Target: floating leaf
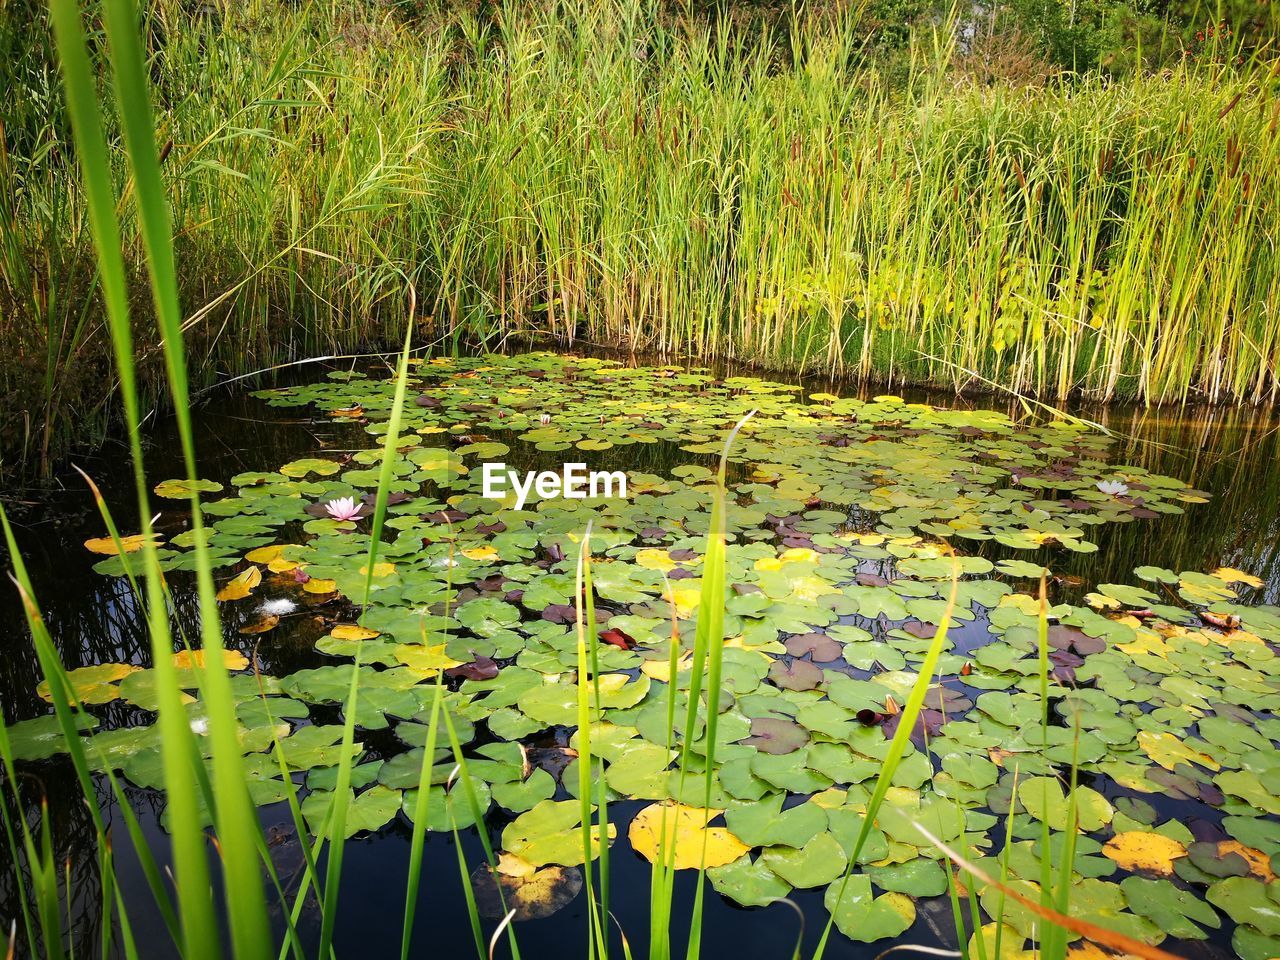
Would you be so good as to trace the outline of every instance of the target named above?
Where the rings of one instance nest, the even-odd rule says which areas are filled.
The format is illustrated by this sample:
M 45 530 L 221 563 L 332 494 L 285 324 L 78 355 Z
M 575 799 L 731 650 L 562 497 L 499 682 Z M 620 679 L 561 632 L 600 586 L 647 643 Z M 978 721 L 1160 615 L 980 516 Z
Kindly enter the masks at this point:
M 1180 889 L 1168 880 L 1132 876 L 1122 880 L 1121 885 L 1129 909 L 1138 915 L 1146 917 L 1171 936 L 1186 939 L 1205 939 L 1207 935 L 1199 924 L 1217 929 L 1222 923 L 1212 907 L 1190 891 Z
M 541 802 L 506 826 L 502 833 L 502 844 L 505 849 L 535 866 L 543 866 L 554 863 L 564 866 L 577 866 L 584 862 L 584 846 L 581 822 L 582 808 L 577 800 L 556 801 L 548 799 Z M 599 855 L 602 837 L 600 825 L 594 822 L 590 827 L 592 860 Z M 616 835 L 616 825 L 609 822 L 606 842 L 611 842 Z
M 224 490 L 223 484 L 211 480 L 200 479 L 193 482 L 187 479 L 174 479 L 162 482 L 154 487 L 154 493 L 158 496 L 169 499 L 188 499 L 193 491 L 215 493 Z
M 254 589 L 261 583 L 262 577 L 261 569 L 256 566 L 250 566 L 223 586 L 217 593 L 217 600 L 224 602 L 243 599 L 251 595 Z
M 1188 854 L 1186 847 L 1177 840 L 1153 831 L 1125 831 L 1116 835 L 1103 846 L 1103 853 L 1125 870 L 1148 872 L 1163 876 L 1173 876 L 1173 861 Z
M 749 855 L 744 855 L 732 863 L 708 869 L 707 876 L 716 891 L 744 906 L 766 906 L 788 895 L 792 886 L 775 874 L 760 860 L 752 861 Z
M 357 624 L 340 623 L 333 626 L 329 635 L 337 640 L 356 641 L 368 640 L 380 636 L 380 632 L 363 627 Z
M 751 720 L 751 735 L 741 742 L 754 747 L 764 753 L 781 755 L 791 753 L 801 748 L 809 739 L 807 732 L 800 725 L 786 719 L 773 717 L 762 717 Z
M 511 919 L 516 922 L 551 916 L 574 899 L 583 885 L 582 871 L 576 867 L 550 866 L 539 868 L 509 853 L 500 853 L 497 868 L 484 864 L 474 871 L 471 877 L 479 913 L 490 919 L 501 919 L 511 913 Z
M 915 923 L 916 908 L 910 897 L 900 893 L 887 893 L 877 897 L 872 895 L 871 882 L 865 875 L 853 874 L 843 880 L 830 884 L 824 896 L 824 904 L 833 917 L 837 928 L 848 938 L 862 942 L 871 942 L 901 935 Z
M 1248 925 L 1268 937 L 1280 937 L 1280 882 L 1265 883 L 1252 878 L 1230 877 L 1218 881 L 1209 888 L 1207 895 L 1209 902 L 1221 909 L 1237 923 Z
M 84 541 L 84 546 L 92 552 L 109 556 L 115 556 L 121 552 L 130 553 L 137 552 L 147 545 L 158 546 L 163 540 L 157 535 L 153 535 L 149 541 L 147 536 L 142 534 L 120 537 L 119 548 L 113 539 L 109 537 L 91 539 Z
M 750 849 L 726 828 L 707 826 L 711 820 L 722 814 L 722 810 L 697 808 L 670 801 L 648 805 L 634 817 L 629 828 L 628 836 L 633 849 L 652 863 L 666 862 L 676 869 L 694 869 L 727 865 L 743 856 Z
M 136 665 L 119 663 L 113 664 L 109 663 L 77 668 L 67 672 L 66 676 L 77 702 L 84 704 L 103 704 L 111 702 L 120 696 L 120 689 L 115 683 L 142 669 Z M 41 681 L 37 686 L 37 694 L 47 702 L 52 702 L 52 693 L 48 681 Z

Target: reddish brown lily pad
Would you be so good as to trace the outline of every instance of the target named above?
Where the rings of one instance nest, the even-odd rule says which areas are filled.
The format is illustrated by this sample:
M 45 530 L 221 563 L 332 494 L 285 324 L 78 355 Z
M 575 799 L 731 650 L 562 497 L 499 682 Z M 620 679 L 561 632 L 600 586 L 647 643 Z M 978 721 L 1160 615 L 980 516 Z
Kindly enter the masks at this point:
M 823 671 L 812 662 L 805 660 L 793 660 L 789 663 L 777 659 L 770 667 L 768 677 L 776 685 L 784 689 L 799 691 L 816 689 L 823 681 Z
M 756 747 L 760 752 L 777 755 L 788 754 L 794 752 L 807 744 L 809 739 L 807 731 L 798 724 L 788 719 L 776 717 L 760 717 L 751 720 L 751 735 L 740 742 Z
M 842 653 L 842 647 L 840 643 L 823 633 L 813 632 L 791 636 L 784 642 L 788 653 L 795 657 L 810 655 L 813 661 L 828 662 L 839 659 Z

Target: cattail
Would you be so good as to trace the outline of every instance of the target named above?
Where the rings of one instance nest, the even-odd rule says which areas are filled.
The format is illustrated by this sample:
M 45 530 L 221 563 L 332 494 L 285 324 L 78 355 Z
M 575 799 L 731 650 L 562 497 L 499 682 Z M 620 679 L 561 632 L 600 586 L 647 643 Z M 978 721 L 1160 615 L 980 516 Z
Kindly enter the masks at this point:
M 1021 188 L 1025 191 L 1027 187 L 1027 182 L 1025 176 L 1016 156 L 1012 156 L 1011 160 L 1015 173 Z
M 1234 109 L 1244 95 L 1244 90 L 1240 90 L 1233 98 L 1219 113 L 1217 119 L 1222 120 Z

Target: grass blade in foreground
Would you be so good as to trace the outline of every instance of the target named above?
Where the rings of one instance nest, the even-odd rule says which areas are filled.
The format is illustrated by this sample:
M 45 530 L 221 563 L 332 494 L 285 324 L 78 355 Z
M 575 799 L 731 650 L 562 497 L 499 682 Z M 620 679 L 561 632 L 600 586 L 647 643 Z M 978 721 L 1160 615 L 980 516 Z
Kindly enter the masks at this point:
M 900 720 L 876 781 L 872 796 L 863 815 L 862 823 L 853 848 L 849 853 L 848 864 L 837 897 L 837 903 L 842 899 L 880 806 L 892 783 L 893 777 L 904 754 L 935 673 L 950 628 L 952 612 L 956 604 L 960 572 L 958 563 L 953 562 L 951 591 L 946 607 L 906 702 L 902 708 Z M 822 957 L 835 922 L 835 913 L 831 912 L 814 953 L 815 960 Z
M 171 826 L 175 879 L 179 893 L 181 940 L 179 947 L 186 958 L 217 957 L 220 937 L 212 908 L 205 836 L 201 828 L 196 792 L 190 764 L 195 753 L 193 738 L 173 674 L 171 637 L 151 532 L 144 471 L 138 434 L 140 422 L 126 281 L 111 175 L 83 28 L 76 0 L 51 0 L 50 12 L 65 82 L 67 103 L 81 169 L 100 272 L 126 416 L 144 544 L 143 552 L 153 658 L 158 678 L 157 689 L 164 762 L 164 777 Z

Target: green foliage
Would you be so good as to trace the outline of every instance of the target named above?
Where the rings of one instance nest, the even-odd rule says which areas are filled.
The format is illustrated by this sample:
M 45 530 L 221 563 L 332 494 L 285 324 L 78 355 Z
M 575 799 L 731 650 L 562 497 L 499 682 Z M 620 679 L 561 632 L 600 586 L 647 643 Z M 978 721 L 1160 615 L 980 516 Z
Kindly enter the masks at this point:
M 932 37 L 939 10 L 884 0 L 861 16 L 817 5 L 769 20 L 769 30 L 741 30 L 632 0 L 600 0 L 553 19 L 542 7 L 434 10 L 411 21 L 362 5 L 225 4 L 196 16 L 168 0 L 146 6 L 146 65 L 165 109 L 157 143 L 174 226 L 177 297 L 183 309 L 193 385 L 303 357 L 397 342 L 413 302 L 420 307 L 419 341 L 452 344 L 518 333 L 752 358 L 775 365 L 966 385 L 982 379 L 1059 398 L 1074 391 L 1166 401 L 1200 392 L 1218 400 L 1274 398 L 1275 313 L 1267 308 L 1280 269 L 1270 237 L 1277 205 L 1276 138 L 1269 110 L 1277 82 L 1267 63 L 1232 65 L 1217 49 L 1184 59 L 1162 13 L 1081 0 L 1076 6 L 1020 0 L 1015 23 L 1058 61 L 1122 74 L 1137 64 L 1171 65 L 1171 74 L 1116 83 L 1086 76 L 1050 80 L 1033 98 L 1005 83 L 963 83 L 982 36 Z M 0 331 L 14 347 L 0 364 L 5 465 L 49 466 L 73 437 L 92 437 L 116 408 L 101 310 L 109 294 L 96 271 L 57 80 L 37 8 L 32 28 L 4 27 L 5 152 L 0 280 Z M 141 224 L 128 204 L 120 209 L 124 288 L 136 316 L 149 315 Z M 160 376 L 159 336 L 137 323 L 141 400 L 153 400 Z M 118 193 L 130 182 L 121 125 L 104 118 L 110 178 Z M 890 34 L 910 18 L 917 28 L 895 40 Z M 898 46 L 896 66 L 875 51 Z

